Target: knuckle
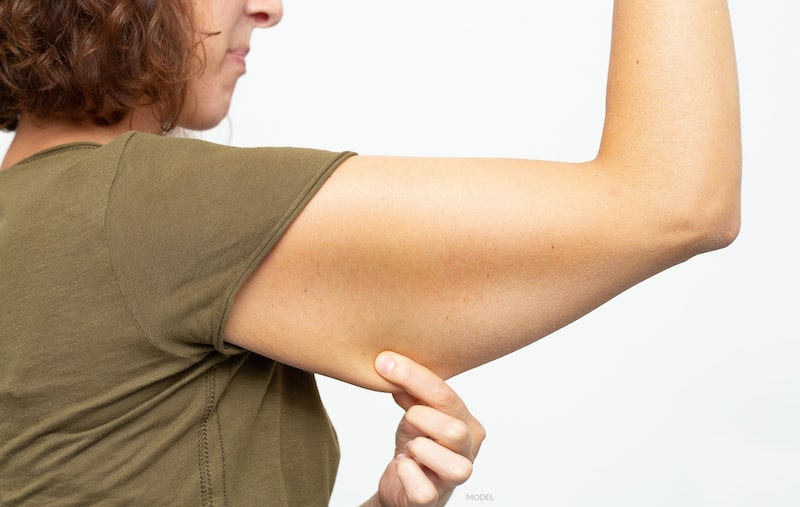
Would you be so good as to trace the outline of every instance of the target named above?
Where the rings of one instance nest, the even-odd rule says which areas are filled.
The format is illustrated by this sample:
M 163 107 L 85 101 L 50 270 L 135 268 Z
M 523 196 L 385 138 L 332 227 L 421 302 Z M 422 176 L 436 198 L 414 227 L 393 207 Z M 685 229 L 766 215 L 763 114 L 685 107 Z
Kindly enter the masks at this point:
M 484 441 L 487 435 L 485 427 L 479 422 L 475 420 L 474 427 L 472 431 L 474 441 L 480 444 Z
M 463 442 L 468 440 L 471 438 L 470 429 L 466 423 L 460 420 L 453 420 L 444 425 L 443 434 L 446 439 L 451 442 Z
M 450 408 L 458 406 L 461 400 L 455 392 L 446 383 L 442 382 L 431 391 L 431 401 L 437 406 L 446 408 Z
M 456 484 L 461 484 L 467 481 L 473 473 L 473 464 L 469 459 L 464 458 L 453 465 L 448 478 L 451 481 Z
M 434 486 L 430 485 L 427 487 L 423 487 L 415 488 L 407 492 L 407 497 L 413 505 L 425 506 L 434 505 L 438 502 L 439 496 L 438 492 Z

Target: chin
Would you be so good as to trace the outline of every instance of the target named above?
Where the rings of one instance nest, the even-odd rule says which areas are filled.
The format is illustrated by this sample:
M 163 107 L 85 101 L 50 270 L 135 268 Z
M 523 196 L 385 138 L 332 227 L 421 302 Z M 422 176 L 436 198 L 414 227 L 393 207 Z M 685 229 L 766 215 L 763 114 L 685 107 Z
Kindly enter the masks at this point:
M 229 112 L 230 104 L 230 99 L 223 101 L 219 101 L 215 104 L 208 103 L 204 104 L 199 104 L 194 110 L 186 111 L 182 114 L 177 123 L 179 127 L 190 130 L 201 131 L 211 129 L 219 125 Z M 212 105 L 216 107 L 207 107 Z
M 214 128 L 220 124 L 225 117 L 225 115 L 212 118 L 193 118 L 189 120 L 180 122 L 178 126 L 187 130 L 202 131 Z
M 198 131 L 208 130 L 218 126 L 227 115 L 228 113 L 228 107 L 219 111 L 210 112 L 212 111 L 198 112 L 185 118 L 181 118 L 178 124 L 181 128 Z

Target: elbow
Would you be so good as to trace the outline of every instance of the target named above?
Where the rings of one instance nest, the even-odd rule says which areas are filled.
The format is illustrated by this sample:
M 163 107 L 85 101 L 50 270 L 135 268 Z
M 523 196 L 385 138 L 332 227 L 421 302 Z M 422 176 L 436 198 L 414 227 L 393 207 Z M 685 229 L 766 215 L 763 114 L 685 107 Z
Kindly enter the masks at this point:
M 659 244 L 666 249 L 661 251 L 667 254 L 672 263 L 678 263 L 700 254 L 724 248 L 732 244 L 739 234 L 741 221 L 738 205 L 727 204 L 716 206 L 708 201 L 690 206 L 677 206 L 661 216 L 668 217 L 666 221 L 662 221 L 662 225 Z
M 710 238 L 713 246 L 717 249 L 726 247 L 732 244 L 739 235 L 741 228 L 741 208 L 739 195 L 737 191 L 735 203 L 729 206 L 726 212 L 714 225 Z
M 741 148 L 729 160 L 718 173 L 724 176 L 710 182 L 703 199 L 697 205 L 702 207 L 700 214 L 703 221 L 702 226 L 705 251 L 715 250 L 727 247 L 733 243 L 738 236 L 741 228 Z
M 679 221 L 689 233 L 690 254 L 694 255 L 724 248 L 732 244 L 738 236 L 741 226 L 741 179 L 740 162 L 729 165 L 726 177 L 710 180 L 684 194 L 683 204 L 672 211 L 680 217 Z
M 704 252 L 721 249 L 731 245 L 738 236 L 741 226 L 741 218 L 740 211 L 738 206 L 733 206 L 735 207 L 718 217 L 705 223 L 704 234 L 699 245 L 700 252 Z
M 724 248 L 732 244 L 738 236 L 741 226 L 741 191 L 742 169 L 742 149 L 740 128 L 738 121 L 728 121 L 729 130 L 723 141 L 708 143 L 703 150 L 697 150 L 704 155 L 699 159 L 698 173 L 704 176 L 698 185 L 694 203 L 701 221 L 702 240 L 700 244 L 703 252 Z

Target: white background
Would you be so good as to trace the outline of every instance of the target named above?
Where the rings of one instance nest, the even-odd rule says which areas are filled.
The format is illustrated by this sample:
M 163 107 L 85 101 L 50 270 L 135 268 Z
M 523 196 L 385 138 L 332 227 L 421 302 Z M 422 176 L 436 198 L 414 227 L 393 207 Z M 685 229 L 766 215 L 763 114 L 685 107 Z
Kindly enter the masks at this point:
M 799 4 L 791 0 L 731 0 L 740 69 L 744 144 L 743 230 L 733 247 L 691 260 L 640 285 L 576 323 L 515 354 L 451 380 L 489 432 L 471 481 L 457 490 L 450 505 L 545 506 L 800 506 L 800 333 L 797 329 L 798 295 L 798 145 L 800 141 L 800 67 Z M 227 123 L 204 137 L 240 145 L 287 145 L 354 150 L 364 154 L 526 157 L 575 161 L 592 158 L 599 142 L 610 35 L 612 0 L 492 0 L 288 0 L 282 25 L 254 36 L 249 73 L 241 82 Z M 393 449 L 393 429 L 401 414 L 388 397 L 320 378 L 322 392 L 340 435 L 342 461 L 333 506 L 354 505 L 370 496 Z M 491 495 L 493 502 L 468 501 L 469 494 Z M 1 134 L 0 151 L 4 151 L 11 135 Z

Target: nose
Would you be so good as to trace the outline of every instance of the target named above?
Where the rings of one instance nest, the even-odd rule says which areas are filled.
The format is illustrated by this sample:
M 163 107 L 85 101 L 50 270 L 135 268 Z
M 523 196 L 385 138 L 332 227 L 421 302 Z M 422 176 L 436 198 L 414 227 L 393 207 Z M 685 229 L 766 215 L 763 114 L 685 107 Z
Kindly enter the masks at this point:
M 253 20 L 257 27 L 266 28 L 276 25 L 281 19 L 283 15 L 283 7 L 282 0 L 247 0 L 246 9 L 246 14 Z

